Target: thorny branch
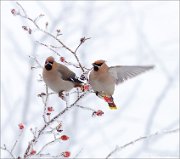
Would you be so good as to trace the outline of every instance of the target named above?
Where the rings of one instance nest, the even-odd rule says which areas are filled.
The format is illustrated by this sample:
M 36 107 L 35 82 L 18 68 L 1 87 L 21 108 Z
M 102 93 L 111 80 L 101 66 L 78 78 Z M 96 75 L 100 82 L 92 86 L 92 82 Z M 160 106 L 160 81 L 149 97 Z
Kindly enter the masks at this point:
M 122 150 L 129 146 L 130 146 L 140 141 L 149 139 L 156 136 L 165 135 L 173 133 L 179 132 L 179 128 L 176 129 L 164 131 L 159 131 L 149 135 L 141 137 L 138 138 L 125 144 L 121 146 L 116 146 L 116 148 L 111 152 L 107 155 L 106 159 L 110 158 L 111 156 L 117 152 Z

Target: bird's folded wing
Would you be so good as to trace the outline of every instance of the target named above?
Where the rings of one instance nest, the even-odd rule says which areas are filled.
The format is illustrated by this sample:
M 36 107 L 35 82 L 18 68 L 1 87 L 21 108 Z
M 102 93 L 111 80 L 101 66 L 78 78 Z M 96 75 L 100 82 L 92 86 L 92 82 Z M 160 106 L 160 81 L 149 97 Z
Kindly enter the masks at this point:
M 73 83 L 77 83 L 82 84 L 83 82 L 79 80 L 77 76 L 73 76 L 69 77 L 68 79 L 65 79 L 73 82 Z
M 124 82 L 124 81 L 134 77 L 140 74 L 153 68 L 155 67 L 153 66 L 112 66 L 114 67 L 109 67 L 109 71 L 113 77 L 115 77 L 116 81 L 116 85 L 117 84 Z
M 79 80 L 75 73 L 65 66 L 60 64 L 58 66 L 58 71 L 60 74 L 63 80 L 68 81 L 70 81 L 74 83 L 81 83 L 79 84 L 83 83 L 83 82 Z
M 63 65 L 59 64 L 58 65 L 57 69 L 60 74 L 60 76 L 61 76 L 63 80 L 70 80 L 70 78 L 74 78 L 76 76 L 74 72 L 72 71 L 67 67 Z

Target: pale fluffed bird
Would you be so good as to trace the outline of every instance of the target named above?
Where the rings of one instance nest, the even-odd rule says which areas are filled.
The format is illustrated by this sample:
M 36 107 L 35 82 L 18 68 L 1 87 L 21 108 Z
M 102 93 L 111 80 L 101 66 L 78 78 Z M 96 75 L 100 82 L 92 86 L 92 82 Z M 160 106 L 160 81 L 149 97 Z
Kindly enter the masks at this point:
M 73 88 L 76 87 L 80 87 L 82 86 L 82 82 L 76 77 L 76 74 L 67 67 L 66 66 L 56 62 L 52 56 L 51 56 L 46 59 L 45 64 L 43 70 L 43 79 L 47 86 L 55 92 L 56 92 L 61 96 L 63 91 L 69 91 Z
M 106 97 L 108 98 L 104 98 L 107 102 L 110 108 L 113 109 L 117 109 L 116 104 L 115 104 L 112 96 L 114 92 L 115 88 L 115 85 L 119 84 L 130 78 L 134 77 L 144 72 L 153 68 L 155 66 L 116 66 L 108 67 L 104 60 L 97 60 L 92 64 L 93 66 L 93 70 L 90 72 L 89 77 L 89 83 L 96 94 L 97 95 L 101 97 Z

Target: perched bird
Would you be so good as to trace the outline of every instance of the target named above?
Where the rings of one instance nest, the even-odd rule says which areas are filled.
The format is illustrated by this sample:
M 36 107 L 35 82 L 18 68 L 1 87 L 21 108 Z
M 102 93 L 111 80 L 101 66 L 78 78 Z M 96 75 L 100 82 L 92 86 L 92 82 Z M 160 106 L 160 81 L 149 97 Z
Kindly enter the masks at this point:
M 63 91 L 69 91 L 73 88 L 76 87 L 80 87 L 82 86 L 82 82 L 76 77 L 76 74 L 67 67 L 66 66 L 56 62 L 52 56 L 51 56 L 46 59 L 45 64 L 43 70 L 43 79 L 44 81 L 50 89 L 54 90 L 53 91 L 58 93 L 61 98 L 61 96 Z
M 115 104 L 112 96 L 114 92 L 116 83 L 117 84 L 119 84 L 130 78 L 137 76 L 137 75 L 142 73 L 153 68 L 155 66 L 116 66 L 108 67 L 104 60 L 97 60 L 92 64 L 93 66 L 93 70 L 90 72 L 89 77 L 89 83 L 95 92 L 97 96 L 103 97 L 108 104 L 111 110 L 112 109 L 117 109 L 116 104 Z

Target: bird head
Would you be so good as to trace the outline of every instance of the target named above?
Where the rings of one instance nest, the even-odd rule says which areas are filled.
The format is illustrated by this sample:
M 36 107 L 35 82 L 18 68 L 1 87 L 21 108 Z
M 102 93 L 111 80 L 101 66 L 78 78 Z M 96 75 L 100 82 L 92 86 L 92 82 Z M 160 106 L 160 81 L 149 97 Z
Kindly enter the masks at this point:
M 103 60 L 98 60 L 96 61 L 92 64 L 93 66 L 94 71 L 98 71 L 105 63 L 105 61 Z
M 52 66 L 55 61 L 53 57 L 51 56 L 47 58 L 45 62 L 45 66 L 44 66 L 47 71 L 50 71 L 52 68 Z

